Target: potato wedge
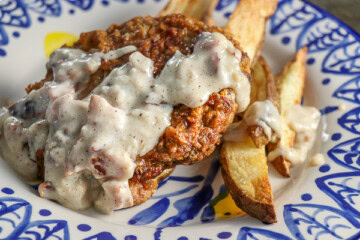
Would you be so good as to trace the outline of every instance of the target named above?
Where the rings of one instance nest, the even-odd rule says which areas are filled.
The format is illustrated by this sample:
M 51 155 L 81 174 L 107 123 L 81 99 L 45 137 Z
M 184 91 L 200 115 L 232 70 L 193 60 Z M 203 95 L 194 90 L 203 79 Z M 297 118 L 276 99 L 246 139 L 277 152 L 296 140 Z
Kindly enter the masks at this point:
M 296 54 L 293 60 L 287 64 L 284 68 L 281 73 L 276 76 L 276 86 L 280 99 L 281 110 L 282 128 L 283 131 L 281 139 L 277 144 L 270 144 L 267 149 L 270 151 L 278 147 L 292 147 L 294 143 L 295 137 L 295 132 L 289 128 L 286 118 L 287 111 L 296 104 L 300 104 L 302 99 L 305 82 L 306 69 L 305 60 L 306 60 L 307 48 L 301 48 Z M 286 159 L 282 156 L 279 156 L 272 162 L 275 168 L 282 176 L 286 177 L 290 177 L 290 169 L 291 165 L 290 161 Z
M 241 133 L 241 139 L 237 142 L 224 142 L 221 150 L 220 159 L 222 170 L 222 174 L 225 184 L 229 191 L 237 206 L 250 215 L 268 223 L 272 223 L 276 222 L 276 216 L 274 208 L 272 191 L 268 176 L 268 172 L 267 159 L 265 150 L 265 146 L 269 141 L 264 132 L 262 127 L 254 125 L 248 127 L 245 131 Z M 263 101 L 267 99 L 271 100 L 275 106 L 279 106 L 279 100 L 276 89 L 274 77 L 268 65 L 263 57 L 260 57 L 252 69 L 251 103 L 258 101 Z M 237 124 L 244 126 L 242 123 Z
M 273 202 L 273 196 L 268 176 L 267 159 L 265 153 L 265 147 L 257 148 L 248 134 L 239 142 L 224 142 L 220 155 L 220 160 L 222 168 L 222 174 L 225 184 L 237 206 L 250 215 L 266 223 L 273 223 L 277 221 Z
M 249 57 L 252 65 L 256 62 L 256 60 L 261 53 L 265 36 L 266 24 L 267 20 L 272 16 L 275 11 L 277 7 L 277 0 L 241 0 L 235 10 L 231 15 L 229 20 L 225 28 L 227 30 L 233 34 L 234 38 L 240 42 L 240 44 Z
M 269 67 L 268 66 L 265 60 L 261 55 L 258 60 L 251 69 L 251 80 L 252 78 L 251 85 L 250 104 L 254 103 L 256 101 L 262 101 L 266 100 L 267 96 L 267 84 L 268 78 L 272 78 L 273 83 L 274 82 L 274 78 Z
M 256 101 L 263 101 L 267 99 L 271 101 L 277 108 L 280 113 L 280 107 L 279 98 L 277 93 L 276 88 L 274 77 L 269 66 L 264 58 L 261 55 L 258 60 L 252 68 L 251 73 L 252 80 L 251 85 L 250 105 Z M 270 139 L 268 139 L 264 132 L 262 127 L 254 125 L 248 127 L 247 131 L 257 147 L 262 147 L 269 143 Z
M 211 0 L 207 10 L 205 14 L 201 20 L 205 23 L 210 26 L 214 26 L 216 25 L 215 21 L 213 17 L 213 13 L 219 0 Z
M 169 1 L 165 7 L 160 11 L 158 15 L 161 16 L 178 13 L 201 20 L 208 24 L 213 25 L 214 25 L 214 20 L 212 19 L 212 15 L 213 11 L 215 8 L 218 1 L 219 0 L 169 0 Z

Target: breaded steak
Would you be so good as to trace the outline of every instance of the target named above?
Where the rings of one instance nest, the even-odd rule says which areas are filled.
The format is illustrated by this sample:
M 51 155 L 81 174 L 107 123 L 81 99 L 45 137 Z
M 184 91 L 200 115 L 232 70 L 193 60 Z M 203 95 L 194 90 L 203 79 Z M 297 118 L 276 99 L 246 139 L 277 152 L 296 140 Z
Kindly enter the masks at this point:
M 205 104 L 199 107 L 192 109 L 183 105 L 175 106 L 171 116 L 171 124 L 160 138 L 157 145 L 153 149 L 143 156 L 138 156 L 136 160 L 137 165 L 133 177 L 128 181 L 134 197 L 134 203 L 139 204 L 148 199 L 157 188 L 159 179 L 167 176 L 171 171 L 166 169 L 171 169 L 180 164 L 185 165 L 196 163 L 212 153 L 220 142 L 222 135 L 233 120 L 237 107 L 234 92 L 230 89 L 224 89 L 217 93 L 213 93 Z M 199 35 L 203 32 L 220 32 L 240 50 L 239 44 L 221 28 L 207 26 L 203 22 L 177 14 L 155 18 L 149 17 L 137 17 L 120 25 L 112 25 L 105 31 L 99 30 L 80 34 L 80 39 L 72 46 L 88 52 L 106 52 L 130 45 L 136 46 L 137 50 L 154 62 L 154 76 L 158 76 L 169 59 L 174 55 L 177 50 L 186 55 L 191 54 Z M 130 54 L 102 63 L 98 71 L 92 75 L 86 89 L 79 94 L 80 98 L 84 98 L 115 68 L 127 63 Z M 241 57 L 240 68 L 249 79 L 249 61 L 247 56 L 244 52 Z M 46 80 L 51 82 L 53 75 L 50 69 L 45 79 L 40 82 L 28 86 L 27 92 L 40 88 Z M 39 175 L 43 176 L 43 155 L 38 154 Z

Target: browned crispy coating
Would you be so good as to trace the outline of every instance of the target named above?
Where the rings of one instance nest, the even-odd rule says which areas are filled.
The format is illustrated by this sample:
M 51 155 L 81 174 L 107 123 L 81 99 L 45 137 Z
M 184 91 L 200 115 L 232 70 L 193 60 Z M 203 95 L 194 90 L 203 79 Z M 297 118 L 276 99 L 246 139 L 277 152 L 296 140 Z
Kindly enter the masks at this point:
M 137 166 L 133 178 L 128 181 L 133 193 L 141 199 L 134 201 L 138 204 L 149 198 L 151 194 L 144 189 L 157 189 L 157 181 L 153 180 L 166 169 L 170 169 L 179 164 L 187 165 L 192 164 L 211 154 L 220 142 L 222 134 L 233 120 L 237 107 L 232 89 L 224 89 L 218 93 L 213 93 L 207 102 L 202 106 L 192 109 L 182 105 L 175 106 L 172 115 L 171 124 L 160 138 L 156 147 L 146 154 L 136 159 Z M 90 52 L 100 51 L 105 52 L 130 45 L 136 46 L 139 51 L 154 62 L 154 75 L 158 76 L 168 60 L 174 55 L 177 50 L 186 55 L 191 54 L 200 32 L 219 32 L 225 35 L 240 50 L 238 43 L 233 40 L 231 36 L 222 29 L 212 26 L 208 26 L 202 22 L 179 14 L 175 14 L 162 17 L 137 17 L 120 25 L 113 24 L 106 31 L 98 30 L 81 34 L 79 41 L 72 46 Z M 129 54 L 117 59 L 103 62 L 97 72 L 91 76 L 86 89 L 81 92 L 80 98 L 85 97 L 109 74 L 111 70 L 128 62 Z M 52 81 L 52 73 L 50 69 L 45 79 L 28 87 L 27 92 L 40 88 L 44 81 Z M 249 79 L 249 60 L 246 54 L 242 54 L 241 68 Z

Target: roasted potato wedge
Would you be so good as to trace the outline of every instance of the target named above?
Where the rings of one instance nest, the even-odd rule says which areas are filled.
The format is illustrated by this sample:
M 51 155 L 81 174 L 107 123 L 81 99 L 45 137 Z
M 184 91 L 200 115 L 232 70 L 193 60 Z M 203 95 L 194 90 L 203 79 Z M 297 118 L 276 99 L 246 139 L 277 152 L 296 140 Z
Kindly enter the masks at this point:
M 266 223 L 273 223 L 277 221 L 273 202 L 273 196 L 268 176 L 267 158 L 265 152 L 265 147 L 257 148 L 249 135 L 245 132 L 246 136 L 241 141 L 237 142 L 224 142 L 221 150 L 220 159 L 222 170 L 222 174 L 225 184 L 237 206 L 250 215 Z
M 213 13 L 219 0 L 211 0 L 207 10 L 205 14 L 202 19 L 202 21 L 206 23 L 206 24 L 210 26 L 214 26 L 216 25 L 215 21 L 213 17 Z
M 252 68 L 251 71 L 251 77 L 252 79 L 251 86 L 250 105 L 256 101 L 263 101 L 267 99 L 271 101 L 277 108 L 280 113 L 280 107 L 279 98 L 277 93 L 276 88 L 274 77 L 269 66 L 264 58 L 261 55 L 258 60 Z M 254 126 L 248 126 L 247 131 L 257 147 L 261 147 L 267 145 L 270 141 L 264 133 L 263 128 L 260 126 L 252 125 Z
M 268 177 L 268 172 L 267 159 L 265 150 L 265 146 L 269 141 L 265 135 L 261 126 L 249 126 L 241 135 L 241 139 L 237 142 L 224 142 L 222 148 L 220 156 L 220 160 L 222 168 L 222 174 L 225 184 L 229 191 L 237 206 L 250 215 L 257 218 L 263 222 L 272 223 L 276 222 L 276 216 L 274 208 L 272 191 Z M 275 106 L 279 106 L 279 99 L 277 95 L 274 78 L 268 65 L 263 57 L 260 57 L 252 70 L 251 103 L 258 101 L 263 101 L 267 99 L 271 100 Z M 240 127 L 242 123 L 237 123 Z
M 161 16 L 178 13 L 201 20 L 210 25 L 215 25 L 212 16 L 214 10 L 218 1 L 219 0 L 169 0 L 169 1 L 165 7 L 160 11 L 158 15 Z
M 269 152 L 278 147 L 292 147 L 294 143 L 295 137 L 295 132 L 289 128 L 286 118 L 287 111 L 296 104 L 300 104 L 302 99 L 305 82 L 306 69 L 305 60 L 306 60 L 307 48 L 301 48 L 296 54 L 293 60 L 287 64 L 281 72 L 281 73 L 276 76 L 276 86 L 278 94 L 280 98 L 281 111 L 282 127 L 283 132 L 280 141 L 276 144 L 269 144 L 268 148 Z M 282 176 L 286 177 L 290 177 L 290 171 L 291 163 L 287 159 L 282 156 L 279 156 L 272 162 L 275 168 Z
M 266 62 L 264 58 L 261 56 L 251 69 L 251 80 L 252 78 L 251 85 L 250 104 L 254 103 L 256 101 L 262 101 L 266 99 L 267 97 L 267 87 L 266 85 L 268 78 L 272 78 L 273 83 L 274 82 L 274 78 L 272 75 L 271 71 Z
M 235 39 L 240 42 L 240 44 L 249 57 L 252 65 L 255 63 L 258 57 L 261 53 L 265 36 L 266 24 L 267 20 L 272 16 L 275 11 L 277 7 L 277 0 L 241 0 L 238 5 L 234 11 L 231 15 L 225 29 L 232 33 Z

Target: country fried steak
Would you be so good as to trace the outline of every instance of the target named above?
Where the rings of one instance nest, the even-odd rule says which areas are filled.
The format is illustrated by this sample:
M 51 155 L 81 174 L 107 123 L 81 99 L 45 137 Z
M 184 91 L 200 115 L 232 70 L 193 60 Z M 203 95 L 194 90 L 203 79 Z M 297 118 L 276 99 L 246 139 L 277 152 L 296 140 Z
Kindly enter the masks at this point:
M 129 180 L 129 184 L 135 205 L 146 201 L 158 187 L 158 182 L 170 174 L 175 165 L 189 165 L 197 162 L 211 154 L 220 143 L 222 135 L 233 120 L 237 108 L 234 91 L 228 88 L 212 94 L 204 105 L 193 109 L 183 105 L 175 106 L 171 115 L 171 124 L 160 138 L 157 145 L 145 155 L 136 157 L 136 167 L 133 177 Z M 80 34 L 80 38 L 72 47 L 91 53 L 100 51 L 104 53 L 130 45 L 136 46 L 139 52 L 154 62 L 154 77 L 158 76 L 170 58 L 178 51 L 185 55 L 193 53 L 194 46 L 200 34 L 204 32 L 220 32 L 240 50 L 239 44 L 221 28 L 207 26 L 203 22 L 177 14 L 154 18 L 150 17 L 137 17 L 120 25 L 113 24 L 105 31 L 99 30 Z M 101 62 L 101 67 L 91 76 L 87 87 L 77 96 L 84 98 L 108 76 L 111 71 L 129 62 L 129 53 L 119 58 Z M 40 82 L 30 85 L 25 89 L 29 93 L 36 89 L 40 89 L 45 82 L 53 80 L 53 74 L 51 68 L 47 73 L 46 78 Z M 36 155 L 40 177 L 44 178 L 44 160 L 43 151 L 38 151 Z M 241 57 L 240 68 L 249 79 L 249 61 L 247 55 L 243 53 Z

